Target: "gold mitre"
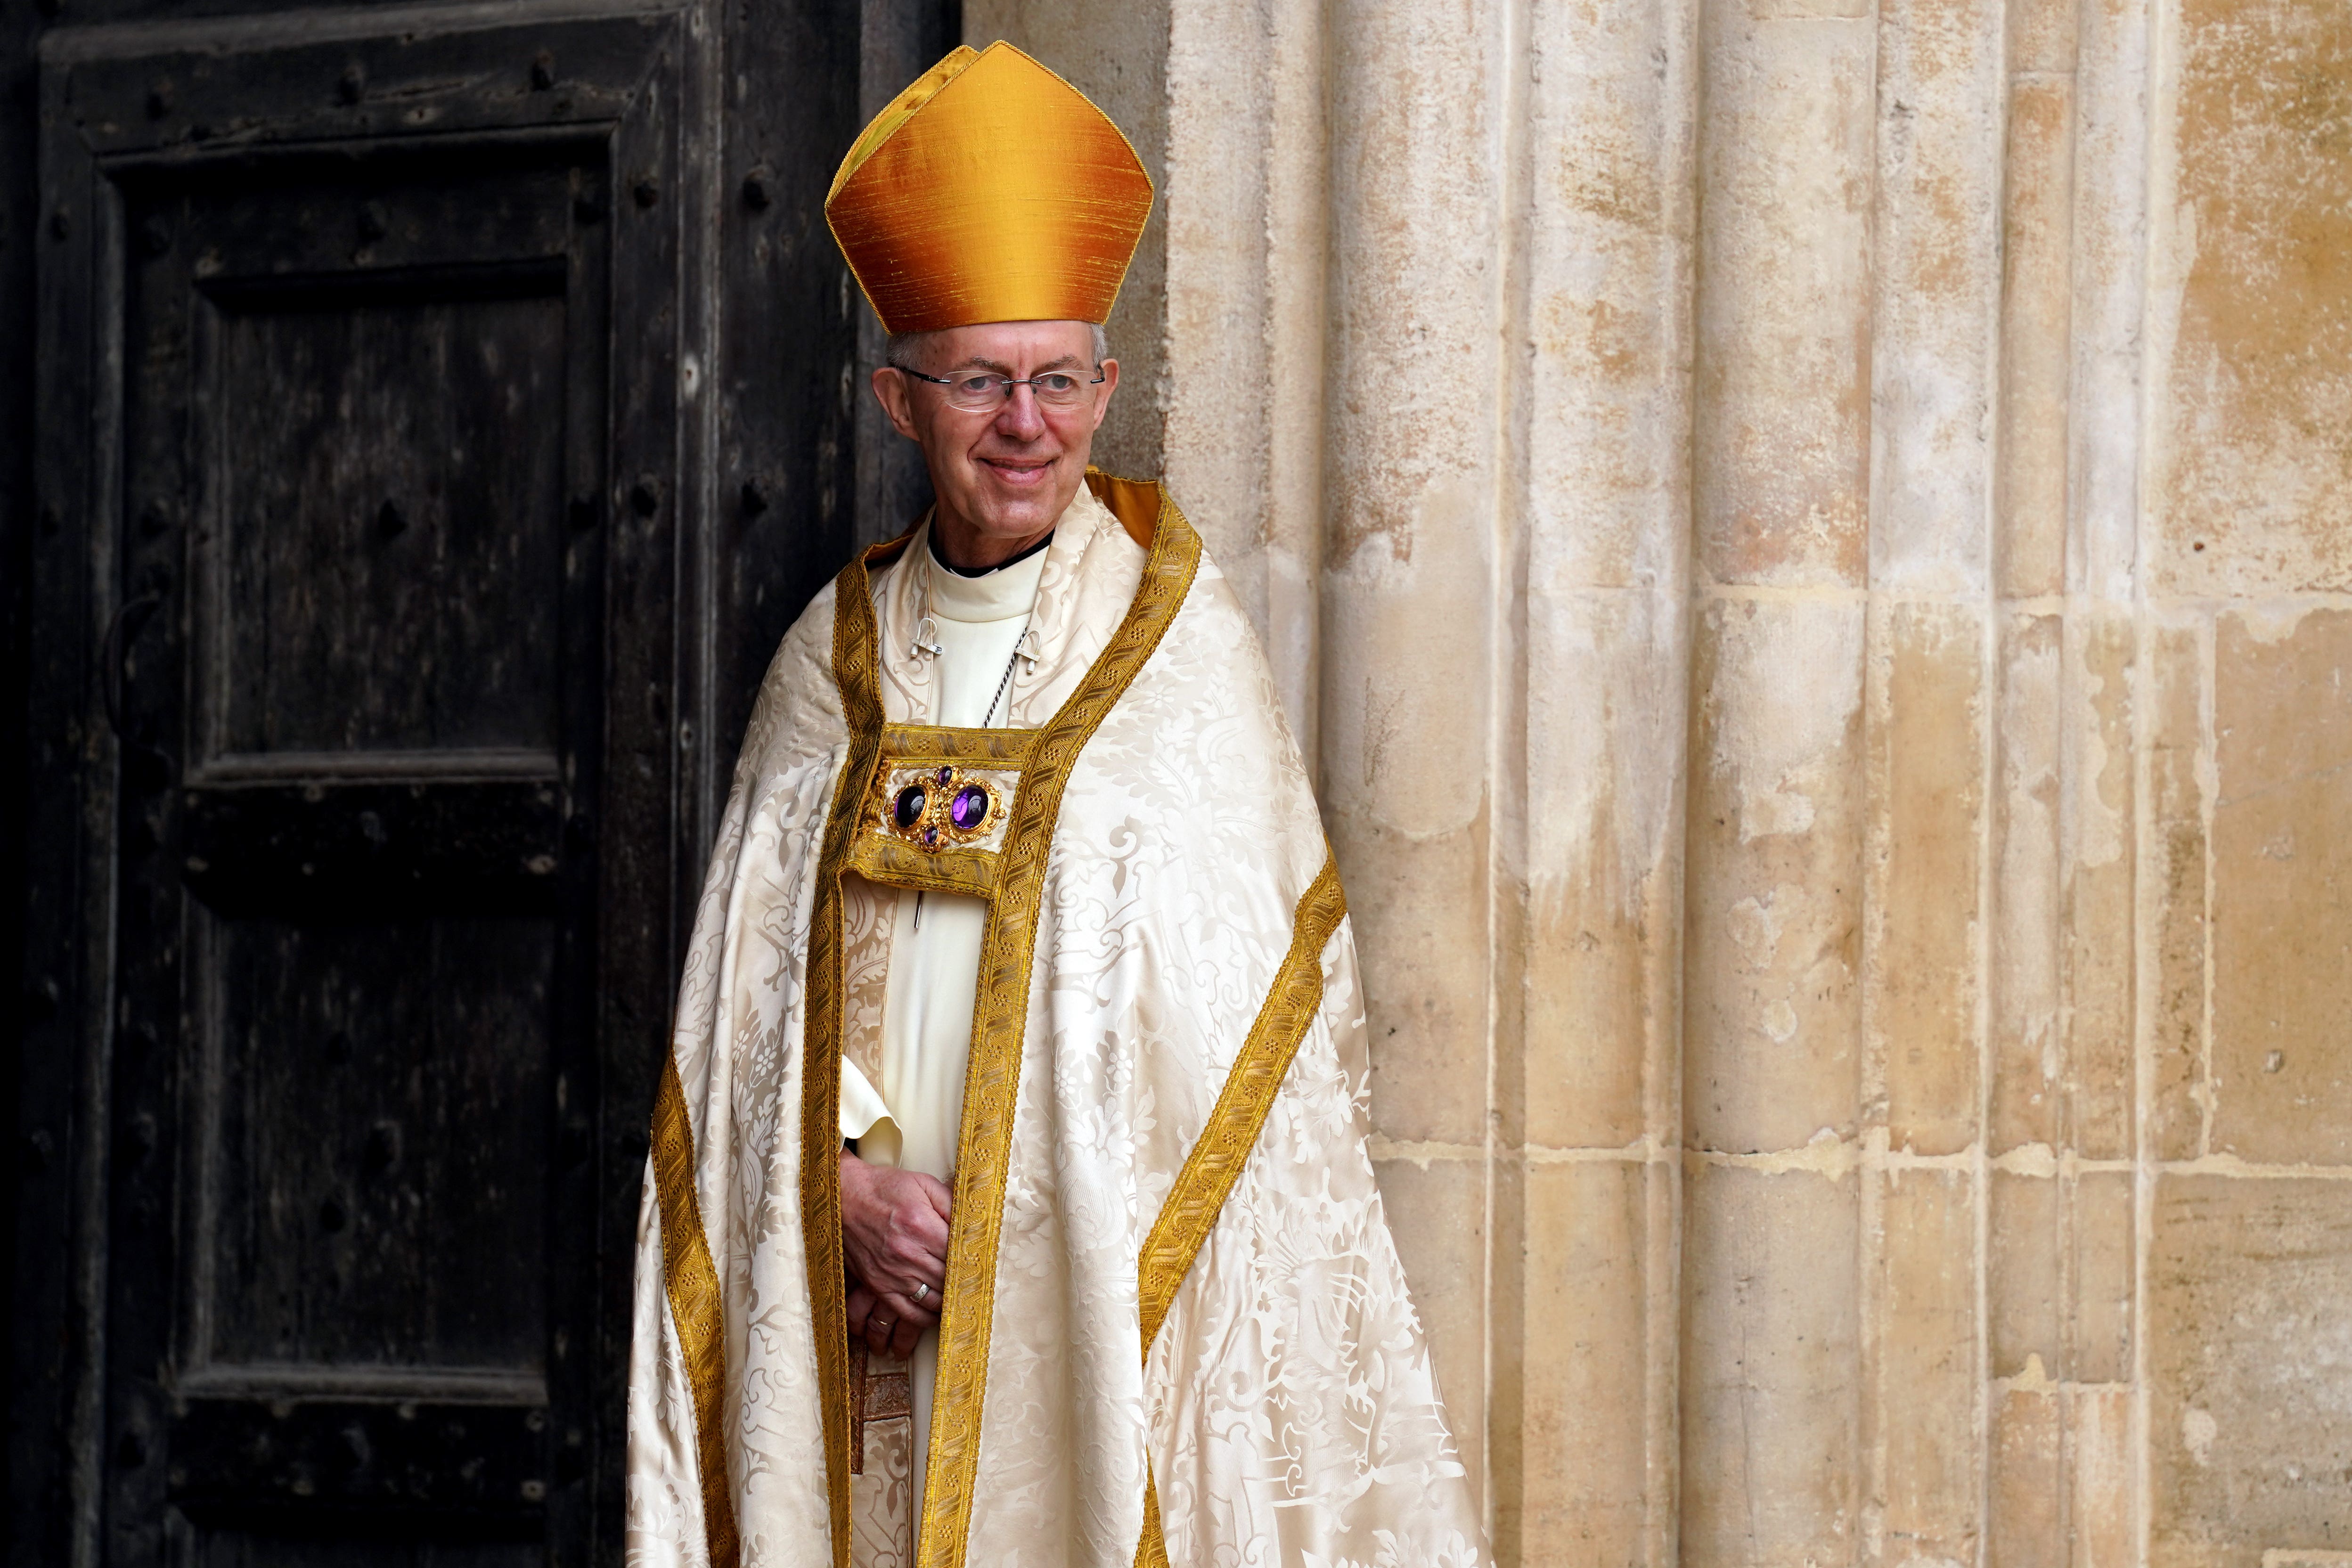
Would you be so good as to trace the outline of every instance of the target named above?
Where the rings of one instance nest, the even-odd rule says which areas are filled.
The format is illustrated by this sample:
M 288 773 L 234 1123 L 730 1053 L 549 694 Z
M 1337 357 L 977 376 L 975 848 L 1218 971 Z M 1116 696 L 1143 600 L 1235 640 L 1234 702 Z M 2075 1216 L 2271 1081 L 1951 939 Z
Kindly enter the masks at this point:
M 898 96 L 864 131 L 840 166 L 824 205 L 830 227 L 871 306 L 893 334 L 1003 321 L 1056 320 L 1107 321 L 1150 208 L 1154 187 L 1131 146 L 1109 119 L 1077 89 L 1013 46 L 1000 41 L 979 52 L 961 46 Z

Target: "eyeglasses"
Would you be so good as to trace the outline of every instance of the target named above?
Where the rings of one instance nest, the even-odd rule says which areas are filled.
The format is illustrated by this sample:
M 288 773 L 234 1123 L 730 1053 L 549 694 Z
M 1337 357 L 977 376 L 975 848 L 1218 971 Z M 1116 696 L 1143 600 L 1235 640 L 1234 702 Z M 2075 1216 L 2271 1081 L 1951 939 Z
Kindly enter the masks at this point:
M 1002 408 L 1016 386 L 1027 385 L 1040 406 L 1058 410 L 1076 407 L 1087 398 L 1087 387 L 1105 381 L 1100 365 L 1090 381 L 1067 372 L 1046 372 L 1029 378 L 1012 378 L 999 374 L 982 372 L 950 377 L 934 376 L 901 366 L 896 366 L 903 374 L 948 388 L 944 398 L 950 406 L 967 412 L 993 414 Z

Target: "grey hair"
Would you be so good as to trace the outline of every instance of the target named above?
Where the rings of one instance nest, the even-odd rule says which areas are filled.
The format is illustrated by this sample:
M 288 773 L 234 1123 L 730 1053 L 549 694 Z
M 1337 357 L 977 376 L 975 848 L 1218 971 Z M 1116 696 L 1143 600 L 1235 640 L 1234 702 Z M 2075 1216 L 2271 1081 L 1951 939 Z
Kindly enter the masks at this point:
M 886 341 L 885 364 L 903 370 L 919 370 L 931 341 L 940 334 L 937 331 L 890 334 Z M 1091 335 L 1091 353 L 1097 367 L 1111 355 L 1106 330 L 1101 323 L 1088 323 Z

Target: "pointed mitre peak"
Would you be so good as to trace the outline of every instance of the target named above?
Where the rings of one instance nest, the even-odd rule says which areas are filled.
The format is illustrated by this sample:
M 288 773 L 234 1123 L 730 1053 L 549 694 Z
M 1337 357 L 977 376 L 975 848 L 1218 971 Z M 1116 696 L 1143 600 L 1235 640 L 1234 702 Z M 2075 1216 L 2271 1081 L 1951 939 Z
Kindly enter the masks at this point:
M 1154 187 L 1132 147 L 1112 121 L 1076 89 L 1017 48 L 1000 40 L 979 51 L 961 46 L 905 89 L 869 123 L 845 158 L 826 200 L 828 223 L 866 296 L 890 333 L 919 331 L 998 321 L 1107 320 L 1150 209 Z

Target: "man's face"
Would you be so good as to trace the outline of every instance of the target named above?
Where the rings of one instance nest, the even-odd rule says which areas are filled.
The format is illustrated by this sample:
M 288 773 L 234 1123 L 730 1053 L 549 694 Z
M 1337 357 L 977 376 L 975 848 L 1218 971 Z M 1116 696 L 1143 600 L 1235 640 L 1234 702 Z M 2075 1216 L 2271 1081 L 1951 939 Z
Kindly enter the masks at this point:
M 1076 494 L 1118 373 L 1116 361 L 1105 360 L 1102 383 L 1086 385 L 1076 407 L 1042 406 L 1028 385 L 1019 385 L 994 412 L 967 410 L 950 404 L 948 388 L 881 368 L 873 376 L 874 389 L 896 427 L 922 445 L 939 503 L 944 542 L 963 563 L 986 564 L 1008 555 L 1051 528 Z M 1059 370 L 1088 384 L 1096 374 L 1090 325 L 1078 321 L 1037 321 L 987 323 L 941 331 L 925 342 L 917 369 L 937 377 L 991 373 L 1019 381 Z

